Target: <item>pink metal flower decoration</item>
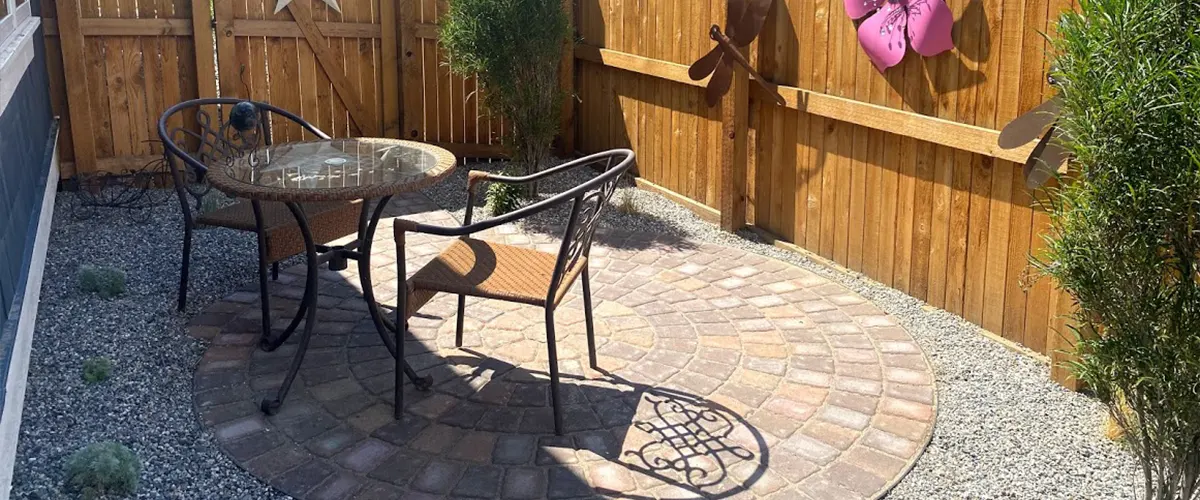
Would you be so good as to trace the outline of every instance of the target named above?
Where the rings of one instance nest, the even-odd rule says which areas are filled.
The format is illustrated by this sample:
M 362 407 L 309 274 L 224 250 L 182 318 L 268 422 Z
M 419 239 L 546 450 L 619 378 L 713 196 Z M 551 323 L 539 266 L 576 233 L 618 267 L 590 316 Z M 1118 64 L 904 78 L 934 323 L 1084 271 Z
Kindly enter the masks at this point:
M 872 16 L 861 24 L 858 31 L 858 40 L 878 70 L 882 71 L 899 63 L 905 56 L 908 44 L 922 56 L 933 56 L 952 48 L 951 29 L 953 25 L 953 15 L 943 0 L 843 0 L 847 14 L 854 19 L 859 19 L 873 12 Z

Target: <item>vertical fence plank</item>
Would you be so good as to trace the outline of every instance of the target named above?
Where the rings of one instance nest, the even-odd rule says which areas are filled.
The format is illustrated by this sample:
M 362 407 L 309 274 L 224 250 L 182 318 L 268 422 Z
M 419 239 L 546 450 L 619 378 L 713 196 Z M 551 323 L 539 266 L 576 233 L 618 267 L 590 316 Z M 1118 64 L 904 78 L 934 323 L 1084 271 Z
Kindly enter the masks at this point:
M 66 85 L 67 93 L 67 105 L 73 126 L 73 130 L 78 131 L 73 138 L 76 172 L 95 172 L 97 159 L 95 145 L 92 133 L 92 107 L 86 79 L 83 84 Z M 56 4 L 65 75 L 84 75 L 88 73 L 85 64 L 85 43 L 80 25 L 81 15 L 78 0 L 57 0 Z
M 208 2 L 192 0 L 191 5 L 191 13 L 197 82 L 200 97 L 217 97 L 217 79 L 215 61 L 215 46 L 212 11 Z
M 748 75 L 744 69 L 737 68 L 729 94 L 724 98 L 721 105 L 722 111 L 721 172 L 722 183 L 721 196 L 721 215 L 720 226 L 727 231 L 736 231 L 746 224 L 746 197 L 748 112 L 749 114 Z
M 379 18 L 382 32 L 380 65 L 377 69 L 381 76 L 381 93 L 383 111 L 381 132 L 384 137 L 400 138 L 403 127 L 401 120 L 401 99 L 402 93 L 400 85 L 401 48 L 398 34 L 402 28 L 399 21 L 400 15 L 397 8 L 397 2 L 403 0 L 379 0 Z
M 218 55 L 216 68 L 219 82 L 219 90 L 222 97 L 247 97 L 238 95 L 238 78 L 239 72 L 234 58 L 226 55 L 235 53 L 233 25 L 234 21 L 233 8 L 233 0 L 212 0 L 215 28 L 214 32 L 215 40 L 214 44 Z M 199 60 L 202 48 L 197 45 L 197 57 Z
M 578 24 L 575 17 L 574 6 L 574 0 L 562 0 L 562 7 L 571 26 L 570 37 L 563 45 L 563 52 L 559 70 L 559 79 L 563 95 L 561 106 L 559 147 L 560 153 L 564 156 L 575 152 L 575 132 L 572 124 L 574 119 L 575 59 L 574 53 L 575 41 L 575 28 Z M 463 142 L 471 142 L 470 138 Z
M 418 0 L 399 0 L 399 38 L 401 54 L 401 67 L 400 72 L 401 84 L 400 91 L 403 101 L 401 113 L 403 120 L 402 138 L 410 139 L 418 139 L 422 126 L 423 112 L 421 78 L 422 41 L 418 39 L 413 32 L 415 23 L 419 21 Z

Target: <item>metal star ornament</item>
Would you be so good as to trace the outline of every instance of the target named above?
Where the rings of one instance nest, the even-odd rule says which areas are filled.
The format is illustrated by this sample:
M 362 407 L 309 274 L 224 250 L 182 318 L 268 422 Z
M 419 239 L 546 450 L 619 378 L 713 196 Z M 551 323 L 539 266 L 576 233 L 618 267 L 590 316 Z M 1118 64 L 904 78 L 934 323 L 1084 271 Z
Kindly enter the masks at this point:
M 287 5 L 293 0 L 277 0 L 277 4 L 273 13 L 277 14 L 287 7 Z M 327 5 L 335 11 L 341 14 L 340 6 L 337 4 L 337 0 L 323 0 L 326 5 Z

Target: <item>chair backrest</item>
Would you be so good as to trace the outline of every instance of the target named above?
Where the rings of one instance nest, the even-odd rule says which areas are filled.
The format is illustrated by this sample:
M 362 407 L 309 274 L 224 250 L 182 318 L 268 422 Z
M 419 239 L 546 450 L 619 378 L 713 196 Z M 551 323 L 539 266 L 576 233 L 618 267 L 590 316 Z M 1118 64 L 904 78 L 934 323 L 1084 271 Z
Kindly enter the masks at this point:
M 319 138 L 328 140 L 329 136 L 295 114 L 267 103 L 234 98 L 205 98 L 181 102 L 167 109 L 158 120 L 158 134 L 164 146 L 164 159 L 171 172 L 187 223 L 192 224 L 191 205 L 199 209 L 209 189 L 203 181 L 209 167 L 239 158 L 256 149 L 273 144 L 271 125 L 273 115 L 295 123 L 304 130 Z M 231 121 L 234 107 L 242 103 L 248 103 L 254 106 L 255 117 L 243 116 Z
M 568 197 L 574 199 L 558 256 L 550 288 L 548 300 L 552 300 L 561 284 L 567 270 L 573 269 L 582 257 L 587 257 L 599 223 L 600 215 L 614 193 L 622 177 L 633 165 L 635 156 L 631 150 L 619 149 L 604 152 L 581 159 L 578 166 L 604 164 L 604 169 L 598 176 L 577 187 L 567 191 L 555 197 Z M 553 198 L 543 203 L 553 204 Z

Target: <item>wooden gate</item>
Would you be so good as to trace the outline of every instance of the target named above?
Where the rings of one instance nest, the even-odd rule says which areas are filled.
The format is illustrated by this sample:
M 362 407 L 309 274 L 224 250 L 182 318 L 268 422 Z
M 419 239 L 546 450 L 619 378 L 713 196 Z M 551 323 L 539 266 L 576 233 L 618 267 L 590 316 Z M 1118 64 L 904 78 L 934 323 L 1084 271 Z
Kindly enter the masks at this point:
M 436 21 L 446 8 L 435 0 L 339 0 L 340 14 L 320 0 L 293 0 L 275 14 L 276 0 L 216 0 L 211 3 L 203 0 L 98 0 L 44 0 L 53 100 L 70 138 L 64 141 L 64 177 L 98 171 L 121 171 L 139 166 L 160 156 L 155 120 L 170 104 L 197 97 L 238 97 L 270 102 L 300 115 L 331 135 L 401 137 L 440 144 L 462 157 L 498 157 L 504 124 L 481 113 L 474 79 L 453 75 L 436 39 Z M 307 138 L 298 125 L 281 123 L 272 128 L 288 142 Z

